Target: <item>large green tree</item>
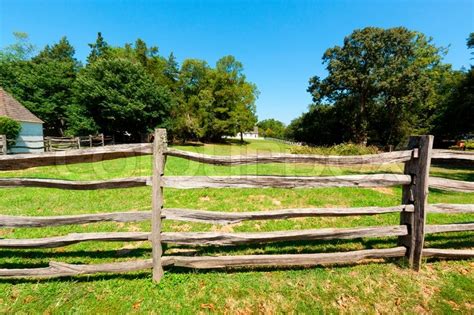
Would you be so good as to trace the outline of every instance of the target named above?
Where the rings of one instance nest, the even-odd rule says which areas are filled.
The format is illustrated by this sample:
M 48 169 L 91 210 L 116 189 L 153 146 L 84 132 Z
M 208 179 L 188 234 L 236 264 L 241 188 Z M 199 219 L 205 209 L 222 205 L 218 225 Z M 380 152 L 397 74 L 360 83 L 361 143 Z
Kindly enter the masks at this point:
M 411 133 L 424 132 L 429 126 L 423 116 L 430 111 L 428 100 L 434 89 L 433 75 L 439 68 L 443 50 L 433 45 L 423 34 L 400 27 L 385 29 L 373 27 L 368 27 L 354 32 L 345 38 L 342 46 L 336 46 L 324 52 L 323 61 L 328 72 L 327 78 L 322 79 L 315 77 L 311 78 L 308 90 L 312 95 L 316 104 L 329 103 L 338 108 L 341 115 L 339 119 L 343 127 L 351 136 L 349 140 L 359 143 L 397 144 Z
M 158 85 L 147 73 L 142 65 L 125 59 L 105 59 L 99 59 L 88 65 L 80 72 L 74 85 L 75 98 L 77 102 L 94 121 L 102 133 L 113 134 L 123 138 L 125 134 L 130 134 L 133 141 L 140 141 L 141 135 L 151 131 L 155 127 L 165 125 L 169 116 L 170 92 L 166 87 Z
M 286 127 L 284 123 L 275 119 L 264 119 L 266 120 L 259 121 L 257 125 L 259 129 L 259 135 L 266 137 L 271 137 L 280 139 L 284 139 L 286 130 Z
M 24 53 L 25 49 L 19 49 L 19 55 L 0 62 L 2 63 L 0 70 L 0 84 L 14 95 L 20 102 L 41 119 L 45 122 L 45 128 L 46 134 L 57 135 L 63 135 L 67 127 L 67 119 L 69 108 L 73 105 L 72 92 L 72 86 L 80 65 L 74 57 L 74 49 L 65 36 L 59 42 L 52 45 L 48 45 L 36 56 L 29 60 L 23 60 Z M 22 38 L 22 42 L 13 46 L 27 45 Z

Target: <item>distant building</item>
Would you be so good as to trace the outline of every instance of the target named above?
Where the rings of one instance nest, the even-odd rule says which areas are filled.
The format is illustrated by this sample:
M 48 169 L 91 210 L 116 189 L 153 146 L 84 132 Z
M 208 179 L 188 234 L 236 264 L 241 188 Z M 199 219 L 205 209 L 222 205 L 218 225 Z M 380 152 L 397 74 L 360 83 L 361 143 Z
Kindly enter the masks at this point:
M 22 129 L 17 139 L 16 140 L 15 147 L 9 149 L 9 153 L 24 153 L 43 152 L 45 149 L 38 149 L 20 148 L 23 147 L 29 147 L 33 148 L 42 147 L 43 143 L 37 141 L 43 141 L 43 121 L 37 117 L 10 95 L 0 87 L 0 116 L 5 116 L 17 121 L 21 124 Z
M 258 139 L 259 137 L 258 127 L 256 125 L 253 130 L 254 131 L 248 131 L 243 133 L 243 139 Z M 236 137 L 234 138 L 241 138 L 241 133 L 238 133 Z

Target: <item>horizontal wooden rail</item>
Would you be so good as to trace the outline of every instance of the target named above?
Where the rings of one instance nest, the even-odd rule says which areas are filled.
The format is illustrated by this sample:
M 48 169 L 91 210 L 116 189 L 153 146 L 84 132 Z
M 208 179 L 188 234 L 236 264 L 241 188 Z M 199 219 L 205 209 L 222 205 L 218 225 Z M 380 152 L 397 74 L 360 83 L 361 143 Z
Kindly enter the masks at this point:
M 410 160 L 413 154 L 413 150 L 399 151 L 369 155 L 351 156 L 337 156 L 315 155 L 291 154 L 254 155 L 234 156 L 215 156 L 209 155 L 174 149 L 169 149 L 164 153 L 169 156 L 179 157 L 198 162 L 219 165 L 237 165 L 259 163 L 305 163 L 322 164 L 345 165 L 383 164 L 392 163 L 400 163 Z
M 428 212 L 431 213 L 474 213 L 474 204 L 429 204 L 428 207 Z
M 313 208 L 285 209 L 265 211 L 241 212 L 223 212 L 199 210 L 172 208 L 162 210 L 163 219 L 226 225 L 248 220 L 262 220 L 325 216 L 348 216 L 371 215 L 390 213 L 409 212 L 413 212 L 413 205 L 399 205 L 401 206 L 384 207 L 342 208 Z M 151 211 L 135 211 L 129 212 L 102 213 L 60 216 L 45 216 L 41 217 L 27 216 L 16 216 L 0 215 L 0 227 L 38 227 L 93 223 L 98 222 L 110 221 L 119 222 L 128 222 L 149 220 L 151 217 Z
M 86 214 L 77 215 L 55 216 L 18 216 L 0 215 L 0 227 L 37 227 L 56 226 L 78 224 L 82 224 L 111 221 L 114 222 L 134 222 L 148 220 L 151 218 L 151 211 L 134 211 L 132 212 L 120 212 L 108 213 Z
M 407 235 L 407 228 L 404 224 L 395 226 L 351 228 L 336 228 L 307 230 L 265 232 L 252 232 L 232 233 L 210 232 L 162 232 L 161 237 L 162 243 L 169 243 L 185 245 L 235 245 L 270 242 L 313 240 L 348 239 L 367 237 L 377 237 L 398 236 Z M 64 236 L 28 239 L 0 239 L 0 248 L 46 248 L 59 247 L 87 241 L 141 241 L 148 240 L 150 233 L 146 232 L 102 232 L 100 233 L 75 233 Z
M 173 208 L 167 209 L 163 209 L 162 213 L 166 219 L 182 221 L 200 222 L 205 223 L 226 225 L 227 224 L 233 224 L 249 220 L 268 220 L 325 216 L 323 217 L 342 216 L 375 215 L 380 214 L 406 211 L 407 212 L 413 212 L 413 205 L 402 205 L 391 207 L 374 207 L 352 208 L 304 208 L 286 209 L 263 211 L 241 212 L 223 212 Z
M 46 179 L 24 178 L 0 178 L 0 187 L 29 187 L 52 188 L 75 190 L 86 190 L 107 189 L 126 188 L 146 186 L 150 181 L 149 177 L 135 177 L 131 178 L 125 178 L 97 181 L 72 181 L 66 180 Z
M 276 255 L 243 255 L 239 256 L 197 257 L 171 257 L 163 256 L 163 262 L 167 265 L 198 269 L 210 269 L 240 267 L 284 267 L 307 266 L 312 266 L 330 264 L 343 264 L 356 263 L 366 259 L 390 258 L 397 257 L 403 257 L 406 252 L 406 247 L 397 247 L 386 249 L 373 249 L 333 253 L 296 254 Z
M 217 257 L 207 256 L 190 257 L 178 256 L 162 256 L 161 261 L 163 267 L 173 267 L 171 266 L 199 269 L 207 269 L 249 267 L 301 267 L 332 264 L 346 264 L 357 263 L 367 259 L 378 259 L 399 257 L 403 257 L 406 252 L 406 247 L 396 247 L 387 249 L 374 249 L 353 251 L 337 253 L 293 254 L 269 255 L 215 256 Z M 151 269 L 153 264 L 151 259 L 137 260 L 115 263 L 111 263 L 88 265 L 69 264 L 56 262 L 50 262 L 50 267 L 21 269 L 0 269 L 0 277 L 52 277 L 71 276 L 84 274 L 128 272 Z
M 324 216 L 345 216 L 372 215 L 405 211 L 408 212 L 413 212 L 413 205 L 402 205 L 391 207 L 374 207 L 352 208 L 313 208 L 287 209 L 264 211 L 242 212 L 225 212 L 185 209 L 173 208 L 163 209 L 163 218 L 173 220 L 197 222 L 226 225 L 227 224 L 232 224 L 247 220 L 261 220 Z M 37 227 L 92 223 L 104 221 L 127 222 L 149 220 L 152 214 L 148 211 L 135 211 L 133 212 L 123 212 L 57 216 L 36 217 L 32 216 L 14 216 L 0 215 L 0 227 Z
M 147 259 L 145 260 L 137 260 L 122 262 L 99 264 L 82 265 L 76 264 L 71 264 L 56 262 L 50 262 L 49 267 L 37 268 L 9 269 L 0 269 L 0 277 L 7 278 L 34 277 L 39 278 L 62 277 L 86 274 L 105 273 L 119 273 L 143 270 L 152 268 L 152 259 Z
M 380 259 L 401 257 L 405 256 L 406 248 L 402 246 L 388 249 L 373 249 L 334 253 L 296 254 L 268 255 L 215 256 L 198 256 L 194 257 L 178 256 L 162 256 L 162 263 L 163 267 L 178 267 L 200 269 L 235 268 L 248 267 L 302 267 L 333 264 L 348 264 L 357 263 L 369 259 Z M 144 259 L 113 263 L 84 265 L 55 262 L 50 262 L 49 267 L 37 268 L 9 269 L 0 269 L 0 277 L 6 278 L 13 277 L 34 277 L 41 278 L 74 276 L 86 274 L 107 273 L 121 273 L 152 269 L 152 259 Z M 423 250 L 423 257 L 460 258 L 474 258 L 474 250 L 460 250 L 427 248 Z
M 71 150 L 62 152 L 51 152 L 32 154 L 24 154 L 0 156 L 0 170 L 15 170 L 24 169 L 41 166 L 96 162 L 101 161 L 121 158 L 152 154 L 151 144 L 127 144 L 123 145 L 115 145 L 104 147 Z
M 38 150 L 46 148 L 44 146 L 38 147 L 26 146 L 22 146 L 12 145 L 14 146 L 10 146 L 10 148 L 23 149 L 25 149 Z
M 430 234 L 448 232 L 453 232 L 470 231 L 474 231 L 474 223 L 453 223 L 455 224 L 451 224 L 427 225 L 425 227 L 425 234 Z
M 88 241 L 147 241 L 150 233 L 146 232 L 100 232 L 98 233 L 73 233 L 63 236 L 50 237 L 44 238 L 22 239 L 0 239 L 0 248 L 49 248 L 60 247 Z
M 474 161 L 474 151 L 472 152 L 464 151 L 448 150 L 434 149 L 432 154 L 432 158 L 435 159 L 448 159 L 467 160 Z
M 284 231 L 264 232 L 249 232 L 235 233 L 213 232 L 166 232 L 162 233 L 162 242 L 184 245 L 238 245 L 258 243 L 292 241 L 315 240 L 348 239 L 370 237 L 377 237 L 398 236 L 407 235 L 407 228 L 403 225 L 395 226 L 373 227 L 349 228 L 333 228 L 309 230 Z
M 162 182 L 164 187 L 185 189 L 198 188 L 299 188 L 339 187 L 369 187 L 388 186 L 403 185 L 411 183 L 411 178 L 409 175 L 395 174 L 375 174 L 371 175 L 356 175 L 338 176 L 316 177 L 301 177 L 279 176 L 164 176 Z
M 423 251 L 423 256 L 426 257 L 431 257 L 450 258 L 459 259 L 474 258 L 474 250 L 472 249 L 448 249 L 428 248 L 424 248 Z
M 196 188 L 266 188 L 270 187 L 279 188 L 310 188 L 333 187 L 370 187 L 404 185 L 411 182 L 411 177 L 408 175 L 394 174 L 374 174 L 372 175 L 355 175 L 324 177 L 296 177 L 274 176 L 164 176 L 162 182 L 163 187 L 187 189 Z M 150 177 L 139 177 L 115 179 L 98 181 L 77 181 L 48 179 L 26 178 L 0 178 L 0 187 L 32 187 L 55 188 L 78 190 L 83 190 L 106 189 L 135 187 L 150 185 Z
M 462 181 L 443 178 L 437 177 L 430 177 L 429 182 L 429 187 L 444 190 L 462 192 L 474 192 L 474 182 Z

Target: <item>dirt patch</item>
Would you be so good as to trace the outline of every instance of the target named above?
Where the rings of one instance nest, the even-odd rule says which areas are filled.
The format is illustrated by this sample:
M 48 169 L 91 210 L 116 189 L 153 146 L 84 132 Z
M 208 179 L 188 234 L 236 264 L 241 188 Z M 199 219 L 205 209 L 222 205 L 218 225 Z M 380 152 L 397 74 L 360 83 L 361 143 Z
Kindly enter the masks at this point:
M 372 190 L 383 194 L 392 196 L 395 195 L 395 191 L 391 188 L 385 187 L 374 187 L 376 188 L 371 188 Z

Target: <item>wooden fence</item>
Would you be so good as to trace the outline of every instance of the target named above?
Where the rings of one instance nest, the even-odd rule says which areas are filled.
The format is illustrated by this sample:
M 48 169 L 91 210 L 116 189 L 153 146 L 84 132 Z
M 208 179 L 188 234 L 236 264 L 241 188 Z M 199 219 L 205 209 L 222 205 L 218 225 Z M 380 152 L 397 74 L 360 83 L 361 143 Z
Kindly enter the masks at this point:
M 211 156 L 167 148 L 165 129 L 155 131 L 154 144 L 121 145 L 81 150 L 10 156 L 0 156 L 0 170 L 15 170 L 47 165 L 90 162 L 133 156 L 153 154 L 153 171 L 151 177 L 122 178 L 105 181 L 72 181 L 45 179 L 0 178 L 0 187 L 45 187 L 82 190 L 124 188 L 152 185 L 152 212 L 122 212 L 46 217 L 0 216 L 0 227 L 38 227 L 111 221 L 124 222 L 151 220 L 151 232 L 76 233 L 62 236 L 28 239 L 0 239 L 0 248 L 51 248 L 89 241 L 150 241 L 152 245 L 152 258 L 125 262 L 85 265 L 50 262 L 49 267 L 21 269 L 0 269 L 0 277 L 51 277 L 108 272 L 127 272 L 152 268 L 154 281 L 159 281 L 163 275 L 163 268 L 173 266 L 201 269 L 258 266 L 311 266 L 325 264 L 352 263 L 371 258 L 406 257 L 410 267 L 417 271 L 420 267 L 422 257 L 436 257 L 465 258 L 474 257 L 474 250 L 424 248 L 424 235 L 435 233 L 463 231 L 474 231 L 474 223 L 425 225 L 426 213 L 474 213 L 474 204 L 427 204 L 428 185 L 436 188 L 474 192 L 474 183 L 429 177 L 430 158 L 447 159 L 453 158 L 474 161 L 474 153 L 432 150 L 433 136 L 412 137 L 406 150 L 372 155 L 352 156 L 331 156 L 280 154 L 260 156 Z M 289 188 L 314 187 L 370 187 L 403 185 L 402 205 L 387 207 L 337 208 L 304 208 L 249 212 L 223 212 L 170 208 L 164 207 L 163 188 L 241 188 L 266 187 Z M 237 165 L 257 163 L 317 163 L 339 165 L 355 165 L 405 163 L 405 174 L 378 174 L 320 177 L 250 176 L 164 176 L 164 170 L 167 155 L 215 165 Z M 197 246 L 209 245 L 222 246 L 289 241 L 346 239 L 388 236 L 398 237 L 398 247 L 382 249 L 369 249 L 344 252 L 301 254 L 221 256 L 163 256 L 162 244 L 170 243 Z M 376 215 L 385 213 L 400 213 L 400 225 L 350 228 L 333 228 L 287 231 L 241 233 L 214 232 L 161 232 L 162 220 L 177 220 L 224 225 L 249 220 L 263 220 L 307 217 Z
M 104 136 L 104 134 L 100 134 L 95 136 L 92 135 L 80 137 L 46 137 L 42 140 L 27 140 L 28 144 L 35 144 L 34 146 L 28 145 L 13 145 L 8 148 L 27 149 L 43 149 L 47 152 L 56 151 L 64 151 L 69 150 L 80 149 L 86 147 L 91 147 L 105 146 L 106 142 L 113 142 L 113 138 L 111 137 Z M 7 154 L 7 142 L 6 136 L 0 135 L 0 154 Z
M 0 155 L 6 155 L 7 153 L 7 148 L 8 150 L 7 143 L 7 137 L 4 135 L 0 135 Z

